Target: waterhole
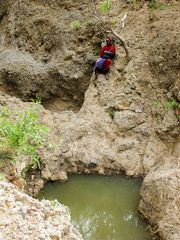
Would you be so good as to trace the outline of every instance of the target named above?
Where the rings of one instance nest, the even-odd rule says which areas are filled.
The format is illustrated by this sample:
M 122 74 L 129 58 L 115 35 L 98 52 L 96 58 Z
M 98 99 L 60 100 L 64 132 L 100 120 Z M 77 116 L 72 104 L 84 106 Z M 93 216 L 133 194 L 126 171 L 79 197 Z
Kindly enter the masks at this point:
M 146 230 L 147 225 L 138 212 L 138 205 L 140 198 L 140 189 L 142 182 L 140 179 L 134 179 L 121 176 L 104 176 L 81 175 L 77 176 L 71 176 L 68 182 L 64 183 L 47 183 L 43 190 L 39 194 L 38 198 L 52 200 L 56 199 L 65 205 L 69 207 L 73 224 L 79 231 L 82 235 L 84 240 L 150 240 L 152 239 L 150 235 Z

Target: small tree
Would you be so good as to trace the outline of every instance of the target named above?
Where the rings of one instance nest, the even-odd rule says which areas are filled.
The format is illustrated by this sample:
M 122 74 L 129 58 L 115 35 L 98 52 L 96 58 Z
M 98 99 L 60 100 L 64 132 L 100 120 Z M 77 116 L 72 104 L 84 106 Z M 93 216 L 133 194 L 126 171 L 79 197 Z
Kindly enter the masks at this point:
M 124 17 L 121 19 L 120 24 L 120 34 L 115 31 L 113 27 L 114 23 L 113 25 L 114 20 L 110 18 L 110 12 L 112 5 L 112 0 L 104 0 L 100 3 L 99 8 L 99 10 L 97 10 L 97 7 L 96 0 L 91 0 L 92 8 L 92 15 L 100 24 L 100 25 L 105 33 L 111 33 L 115 38 L 119 40 L 121 44 L 124 49 L 125 50 L 127 63 L 129 62 L 131 58 L 130 54 L 129 49 L 126 42 L 124 38 L 124 33 L 125 21 L 127 17 L 127 13 L 125 13 Z M 105 14 L 105 21 L 103 18 L 102 14 Z
M 28 110 L 24 112 L 14 112 L 14 113 L 7 108 L 3 108 L 0 113 L 0 157 L 4 154 L 9 157 L 5 157 L 15 162 L 19 156 L 29 156 L 31 160 L 31 165 L 33 168 L 40 167 L 40 157 L 37 152 L 38 149 L 44 145 L 45 141 L 45 136 L 48 130 L 47 128 L 40 123 L 38 113 L 38 106 L 39 102 L 34 102 Z

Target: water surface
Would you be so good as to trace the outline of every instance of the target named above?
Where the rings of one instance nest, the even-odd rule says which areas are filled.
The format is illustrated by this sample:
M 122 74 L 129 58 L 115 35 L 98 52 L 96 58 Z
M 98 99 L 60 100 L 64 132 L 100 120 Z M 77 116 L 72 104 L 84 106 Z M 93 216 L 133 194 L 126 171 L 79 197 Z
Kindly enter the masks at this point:
M 151 236 L 145 231 L 146 225 L 137 212 L 139 200 L 139 193 L 142 182 L 137 179 L 127 178 L 123 176 L 113 176 L 109 177 L 105 176 L 83 175 L 71 176 L 68 182 L 64 183 L 48 183 L 37 198 L 43 198 L 51 200 L 58 199 L 60 202 L 69 207 L 71 213 L 73 225 L 80 231 L 84 239 L 85 240 L 152 240 Z

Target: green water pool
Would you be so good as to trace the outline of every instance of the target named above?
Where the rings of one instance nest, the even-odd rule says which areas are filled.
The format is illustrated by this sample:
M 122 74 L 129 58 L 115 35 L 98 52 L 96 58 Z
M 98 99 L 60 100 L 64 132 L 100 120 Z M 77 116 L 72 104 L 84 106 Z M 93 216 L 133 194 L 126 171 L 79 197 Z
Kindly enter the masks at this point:
M 140 197 L 139 191 L 142 183 L 141 180 L 129 178 L 122 176 L 109 176 L 79 175 L 77 176 L 71 176 L 68 182 L 62 183 L 47 183 L 44 188 L 40 193 L 38 197 L 40 199 L 44 198 L 50 200 L 58 199 L 63 204 L 69 207 L 71 214 L 73 224 L 80 232 L 85 240 L 151 240 L 152 238 L 149 233 L 145 229 L 147 225 L 145 222 L 140 216 L 137 209 Z

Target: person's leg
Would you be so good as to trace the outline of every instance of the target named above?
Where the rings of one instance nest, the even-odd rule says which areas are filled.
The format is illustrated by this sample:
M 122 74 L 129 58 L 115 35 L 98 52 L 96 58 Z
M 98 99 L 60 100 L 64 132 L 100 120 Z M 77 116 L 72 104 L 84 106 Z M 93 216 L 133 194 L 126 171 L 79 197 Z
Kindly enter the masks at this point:
M 109 80 L 109 72 L 105 74 L 105 79 L 108 80 Z
M 98 71 L 96 67 L 95 70 L 95 76 L 94 80 L 97 80 L 98 78 Z
M 108 80 L 109 78 L 109 69 L 106 69 L 104 72 L 105 79 Z
M 91 80 L 93 81 L 97 80 L 98 77 L 97 70 L 98 69 L 94 68 Z

